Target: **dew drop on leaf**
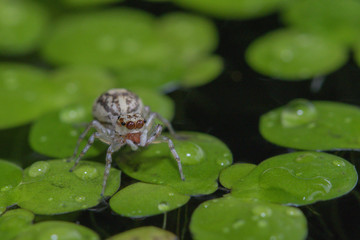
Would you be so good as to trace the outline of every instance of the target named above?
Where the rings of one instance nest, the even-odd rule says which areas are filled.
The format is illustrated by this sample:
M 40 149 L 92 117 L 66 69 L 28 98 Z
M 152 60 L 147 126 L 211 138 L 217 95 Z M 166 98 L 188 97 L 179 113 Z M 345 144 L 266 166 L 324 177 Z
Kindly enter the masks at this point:
M 83 180 L 91 180 L 97 178 L 99 176 L 98 172 L 96 168 L 88 165 L 82 165 L 84 166 L 80 166 L 75 169 L 74 172 L 76 176 Z
M 333 160 L 332 164 L 336 166 L 341 167 L 345 166 L 345 163 L 343 161 L 339 160 Z
M 160 211 L 164 211 L 165 212 L 169 210 L 170 208 L 169 209 L 169 204 L 166 202 L 161 202 L 158 204 L 158 208 Z
M 252 214 L 253 212 L 254 217 L 262 217 L 260 218 L 270 217 L 272 215 L 272 211 L 271 208 L 265 206 L 259 205 L 257 206 L 255 206 L 252 210 Z
M 32 164 L 33 165 L 29 168 L 28 175 L 31 177 L 37 177 L 43 175 L 48 171 L 50 167 L 49 163 L 48 163 L 44 161 L 39 161 Z
M 310 101 L 303 99 L 295 99 L 287 104 L 287 106 L 282 110 L 281 115 L 281 124 L 285 127 L 296 127 L 307 124 L 312 123 L 317 117 L 317 111 L 315 107 Z
M 286 210 L 286 214 L 289 216 L 293 216 L 295 217 L 302 216 L 302 212 L 296 208 L 287 208 Z
M 75 199 L 76 202 L 84 202 L 86 199 L 86 197 L 84 196 L 76 196 Z
M 198 145 L 190 141 L 181 141 L 183 142 L 179 142 L 176 144 L 176 148 L 180 157 L 182 164 L 187 165 L 191 165 L 200 163 L 204 158 L 205 153 L 204 152 L 202 148 Z

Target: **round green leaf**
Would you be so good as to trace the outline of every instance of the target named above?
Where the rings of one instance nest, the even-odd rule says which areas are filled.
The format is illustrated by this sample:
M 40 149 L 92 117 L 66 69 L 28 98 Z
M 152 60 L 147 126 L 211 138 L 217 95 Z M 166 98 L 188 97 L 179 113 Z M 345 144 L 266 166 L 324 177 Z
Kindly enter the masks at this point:
M 235 183 L 236 184 L 238 182 L 243 180 L 257 165 L 253 164 L 245 163 L 236 163 L 222 170 L 220 174 L 219 179 L 220 183 L 225 187 L 231 189 Z
M 310 78 L 321 75 L 327 74 L 336 70 L 345 63 L 348 57 L 347 50 L 345 47 L 326 38 L 311 34 L 289 29 L 281 29 L 267 34 L 263 36 L 251 43 L 246 52 L 246 60 L 251 67 L 262 74 L 277 78 L 284 80 L 301 80 Z
M 160 41 L 158 37 L 154 34 L 155 25 L 153 16 L 139 10 L 122 8 L 113 10 L 102 11 L 72 15 L 63 18 L 56 24 L 45 45 L 42 52 L 44 57 L 51 62 L 59 64 L 90 64 L 118 68 L 122 68 L 144 64 L 150 64 L 163 61 L 164 57 L 168 55 L 168 47 Z
M 46 27 L 48 19 L 47 13 L 45 9 L 35 1 L 25 1 L 21 0 L 17 1 L 9 0 L 4 0 L 0 2 L 0 54 L 10 55 L 27 53 L 33 50 L 38 45 Z
M 220 1 L 214 0 L 175 0 L 173 1 L 179 5 L 200 11 L 211 15 L 216 17 L 223 18 L 242 19 L 246 19 L 258 17 L 271 13 L 281 7 L 284 0 L 224 0 Z
M 304 31 L 309 31 L 314 33 L 321 34 L 328 38 L 344 43 L 352 43 L 360 33 L 359 25 L 360 21 L 360 2 L 356 0 L 344 0 L 340 1 L 332 0 L 319 0 L 315 1 L 309 0 L 304 0 L 300 1 L 292 1 L 282 13 L 282 18 L 284 22 L 291 26 Z
M 150 145 L 145 149 L 142 149 L 137 152 L 126 152 L 116 159 L 119 166 L 126 174 L 134 178 L 145 182 L 154 183 L 171 186 L 178 192 L 188 195 L 208 194 L 214 192 L 218 188 L 217 179 L 220 171 L 232 163 L 232 156 L 230 151 L 224 143 L 212 136 L 205 134 L 193 132 L 180 132 L 180 136 L 184 137 L 184 139 L 172 139 L 176 150 L 180 157 L 186 181 L 181 180 L 177 164 L 171 153 L 167 143 L 154 144 Z M 170 136 L 164 133 L 165 136 Z
M 121 215 L 129 217 L 142 217 L 155 215 L 164 213 L 172 210 L 182 206 L 187 203 L 190 197 L 178 193 L 172 188 L 167 186 L 144 183 L 139 182 L 131 185 L 121 190 L 113 196 L 110 200 L 110 206 L 112 210 Z
M 0 239 L 5 240 L 10 240 L 14 239 L 17 235 L 27 227 L 31 225 L 34 218 L 34 214 L 26 210 L 22 209 L 16 209 L 14 210 L 8 211 L 1 216 L 0 219 Z
M 68 158 L 72 156 L 80 135 L 85 129 L 85 127 L 92 121 L 91 110 L 91 102 L 84 104 L 74 104 L 66 107 L 58 111 L 44 115 L 33 124 L 31 128 L 29 139 L 31 147 L 36 151 L 47 156 L 62 158 Z M 106 150 L 107 145 L 97 140 L 96 140 L 84 157 L 95 156 Z M 81 143 L 79 149 L 79 153 L 84 148 L 87 143 L 87 140 L 90 135 L 89 133 Z
M 137 228 L 118 234 L 107 239 L 108 240 L 129 240 L 133 239 L 140 240 L 156 240 L 154 239 L 161 240 L 178 240 L 177 236 L 172 233 L 156 227 L 151 226 L 147 226 L 145 227 L 141 227 Z
M 262 136 L 267 140 L 278 145 L 291 148 L 307 150 L 326 150 L 349 149 L 360 149 L 360 110 L 358 107 L 342 103 L 322 101 L 315 101 L 311 102 L 306 100 L 298 99 L 292 101 L 285 106 L 273 110 L 261 116 L 259 128 Z
M 209 57 L 199 60 L 190 65 L 181 81 L 181 85 L 185 86 L 186 87 L 194 87 L 203 85 L 213 80 L 217 77 L 219 76 L 223 69 L 223 62 L 221 57 L 217 56 L 209 56 Z
M 158 23 L 159 33 L 161 38 L 172 45 L 176 51 L 176 57 L 184 61 L 188 62 L 200 55 L 206 54 L 214 50 L 217 46 L 218 38 L 216 29 L 213 23 L 208 19 L 198 16 L 180 12 L 176 13 L 172 13 L 162 16 Z
M 0 159 L 0 214 L 6 210 L 6 207 L 11 205 L 15 203 L 15 201 L 13 198 L 13 189 L 21 182 L 22 176 L 22 169 L 16 165 L 10 162 L 3 160 Z
M 257 199 L 284 204 L 304 205 L 313 203 L 317 201 L 327 200 L 342 196 L 350 191 L 355 187 L 358 177 L 354 166 L 344 159 L 334 155 L 318 152 L 294 152 L 280 155 L 267 159 L 260 164 L 245 177 L 232 186 L 231 196 L 247 199 Z
M 38 117 L 45 112 L 49 110 L 63 105 L 64 100 L 59 97 L 59 94 L 54 87 L 48 80 L 48 75 L 40 69 L 25 65 L 12 63 L 0 63 L 0 102 L 7 104 L 1 104 L 0 113 L 0 128 L 8 128 L 27 123 Z
M 99 236 L 92 230 L 78 224 L 71 223 L 67 222 L 57 221 L 47 221 L 45 222 L 37 223 L 28 228 L 15 238 L 15 240 L 43 240 L 48 239 L 75 240 L 100 240 Z
M 18 205 L 24 208 L 32 211 L 37 214 L 47 215 L 64 213 L 89 208 L 97 205 L 102 198 L 100 194 L 102 189 L 102 185 L 104 172 L 104 164 L 82 160 L 73 172 L 68 171 L 73 167 L 74 163 L 63 160 L 49 160 L 36 162 L 25 170 L 22 182 L 15 190 L 15 195 Z M 115 193 L 119 187 L 120 183 L 120 171 L 111 168 L 104 195 L 109 196 Z
M 247 201 L 229 197 L 224 198 L 215 199 L 204 202 L 198 206 L 191 218 L 190 229 L 193 235 L 194 240 L 216 240 L 220 239 L 235 240 L 241 239 L 246 240 L 281 239 L 287 239 L 298 240 L 305 239 L 307 234 L 306 218 L 300 210 L 296 208 L 261 202 L 257 202 Z

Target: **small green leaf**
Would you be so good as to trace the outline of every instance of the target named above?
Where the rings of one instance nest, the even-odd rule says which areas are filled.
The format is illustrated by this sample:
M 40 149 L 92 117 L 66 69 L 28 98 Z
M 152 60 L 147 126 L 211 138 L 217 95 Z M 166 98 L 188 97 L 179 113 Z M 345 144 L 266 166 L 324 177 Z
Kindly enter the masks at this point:
M 133 239 L 140 240 L 178 240 L 177 236 L 172 233 L 156 227 L 151 226 L 147 226 L 145 227 L 141 227 L 130 230 L 127 231 L 116 235 L 109 238 L 106 240 L 129 240 Z
M 215 199 L 204 202 L 197 207 L 192 216 L 190 224 L 190 229 L 193 235 L 194 240 L 216 240 L 221 239 L 234 240 L 243 239 L 241 240 L 266 239 L 285 239 L 298 240 L 305 239 L 307 234 L 306 218 L 299 209 L 270 203 L 246 201 L 230 197 Z
M 11 240 L 15 238 L 20 232 L 24 231 L 27 227 L 31 225 L 34 218 L 34 214 L 26 210 L 22 209 L 16 209 L 5 212 L 0 218 L 0 239 L 3 240 Z
M 84 130 L 86 126 L 92 121 L 91 108 L 92 101 L 84 104 L 73 104 L 62 109 L 61 110 L 44 115 L 33 124 L 31 128 L 29 139 L 32 148 L 36 151 L 47 156 L 62 158 L 68 158 L 72 156 L 80 135 Z M 95 156 L 106 150 L 107 145 L 96 140 L 84 157 Z M 87 139 L 91 135 L 87 135 L 80 145 L 79 152 L 84 148 L 87 143 Z
M 360 149 L 360 109 L 355 106 L 336 102 L 318 101 L 309 101 L 296 99 L 292 101 L 285 106 L 273 110 L 261 116 L 259 128 L 262 136 L 267 140 L 278 145 L 291 148 L 307 150 L 321 150 L 356 149 Z
M 72 173 L 69 171 L 74 164 L 73 162 L 66 162 L 66 160 L 51 160 L 36 162 L 25 170 L 22 182 L 15 190 L 16 191 L 14 195 L 18 205 L 24 208 L 32 211 L 37 214 L 47 215 L 64 213 L 89 208 L 98 204 L 101 199 L 101 194 L 104 171 L 104 164 L 86 161 L 81 161 Z M 120 172 L 112 168 L 108 179 L 105 191 L 105 196 L 109 196 L 115 193 L 119 187 L 120 183 Z
M 212 136 L 205 134 L 193 132 L 180 132 L 179 134 L 185 138 L 181 140 L 173 139 L 174 146 L 182 161 L 183 172 L 186 178 L 185 182 L 181 180 L 177 164 L 171 153 L 167 143 L 153 144 L 149 146 L 145 149 L 141 149 L 137 152 L 126 152 L 121 155 L 116 160 L 120 168 L 128 175 L 134 178 L 145 182 L 161 184 L 173 187 L 177 192 L 189 195 L 209 194 L 215 191 L 218 187 L 217 180 L 220 171 L 232 163 L 232 156 L 230 151 L 224 143 Z M 169 136 L 167 133 L 163 135 Z
M 187 203 L 190 197 L 178 193 L 173 189 L 171 187 L 159 185 L 144 183 L 139 182 L 131 185 L 121 190 L 113 196 L 110 200 L 110 206 L 112 210 L 121 215 L 129 217 L 142 217 L 155 215 L 164 213 L 172 210 L 182 206 Z
M 344 0 L 340 1 L 332 0 L 319 0 L 315 1 L 309 0 L 304 0 L 300 1 L 292 1 L 282 12 L 282 18 L 284 22 L 291 26 L 304 31 L 308 31 L 319 34 L 342 43 L 350 44 L 357 39 L 358 35 L 360 32 L 359 28 L 360 16 L 359 14 L 360 10 L 360 3 L 356 0 Z
M 260 164 L 240 181 L 233 183 L 231 195 L 237 197 L 244 199 L 257 199 L 284 204 L 304 205 L 313 203 L 319 201 L 327 200 L 342 196 L 350 191 L 355 187 L 358 177 L 354 166 L 344 159 L 334 155 L 318 152 L 294 152 L 280 155 L 267 159 Z
M 231 19 L 246 19 L 259 17 L 273 12 L 283 6 L 284 0 L 224 0 L 220 1 L 214 0 L 174 0 L 174 2 L 181 6 L 189 8 L 206 13 L 213 16 L 220 18 Z
M 12 55 L 25 54 L 34 50 L 40 42 L 41 38 L 43 37 L 44 31 L 48 22 L 48 18 L 46 10 L 36 1 L 26 1 L 20 0 L 21 1 L 4 0 L 0 2 L 0 55 Z
M 330 73 L 336 70 L 340 67 L 347 61 L 348 57 L 347 49 L 342 45 L 320 36 L 289 29 L 282 29 L 268 33 L 251 43 L 246 52 L 246 59 L 249 65 L 255 70 L 262 74 L 283 80 L 291 81 L 296 80 L 302 80 Z
M 220 174 L 219 179 L 220 183 L 225 187 L 231 189 L 235 183 L 236 184 L 238 182 L 243 180 L 257 165 L 253 164 L 245 163 L 236 163 L 222 170 Z
M 75 240 L 100 240 L 99 236 L 92 230 L 78 224 L 71 223 L 67 222 L 57 221 L 45 221 L 47 222 L 42 222 L 35 224 L 28 228 L 15 238 L 14 240 L 44 240 L 48 239 Z

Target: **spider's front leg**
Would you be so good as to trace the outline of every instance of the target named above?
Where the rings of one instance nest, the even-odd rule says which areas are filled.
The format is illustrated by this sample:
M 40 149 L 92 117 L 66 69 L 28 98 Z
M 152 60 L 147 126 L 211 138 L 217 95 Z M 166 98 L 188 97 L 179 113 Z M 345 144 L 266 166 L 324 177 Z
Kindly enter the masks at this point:
M 103 180 L 102 187 L 101 195 L 103 198 L 105 190 L 108 177 L 109 176 L 112 162 L 112 154 L 117 151 L 121 148 L 122 144 L 118 143 L 112 143 L 107 150 L 106 157 L 106 163 L 105 167 Z
M 161 136 L 162 128 L 162 126 L 161 125 L 157 125 L 152 135 L 147 139 L 146 144 L 147 145 L 151 144 L 153 142 L 158 139 L 161 141 L 159 142 L 167 142 L 170 150 L 173 156 L 177 162 L 179 171 L 182 181 L 185 181 L 185 177 L 183 173 L 182 167 L 181 160 L 177 152 L 171 139 L 167 137 L 163 136 Z
M 172 136 L 176 137 L 178 136 L 172 126 L 170 122 L 159 114 L 155 112 L 151 112 L 150 108 L 147 106 L 144 108 L 147 116 L 147 120 L 145 130 L 146 128 L 149 132 L 149 129 L 153 124 L 155 120 L 156 119 L 160 120 L 165 126 L 169 131 Z

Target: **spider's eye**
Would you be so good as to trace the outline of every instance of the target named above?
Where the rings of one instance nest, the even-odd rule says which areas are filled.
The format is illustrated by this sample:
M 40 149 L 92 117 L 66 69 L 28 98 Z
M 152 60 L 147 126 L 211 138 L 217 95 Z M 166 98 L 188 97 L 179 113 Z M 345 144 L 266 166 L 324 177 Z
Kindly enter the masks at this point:
M 117 121 L 117 124 L 120 125 L 125 126 L 126 124 L 124 121 L 124 119 L 119 117 Z
M 126 127 L 129 129 L 133 129 L 137 126 L 136 125 L 133 121 L 129 121 L 126 123 Z
M 143 127 L 144 123 L 144 121 L 142 120 L 138 120 L 136 123 L 136 128 L 139 129 Z

